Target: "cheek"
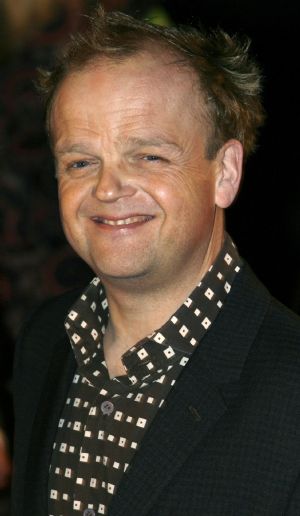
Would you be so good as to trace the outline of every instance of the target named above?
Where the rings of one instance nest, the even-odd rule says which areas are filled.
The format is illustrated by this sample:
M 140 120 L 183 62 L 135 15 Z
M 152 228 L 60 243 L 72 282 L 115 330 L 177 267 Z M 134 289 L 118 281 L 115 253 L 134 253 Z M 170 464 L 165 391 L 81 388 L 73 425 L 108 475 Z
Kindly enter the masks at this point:
M 187 201 L 191 208 L 193 212 L 197 212 L 203 216 L 209 216 L 210 213 L 214 211 L 215 207 L 215 183 L 213 175 L 211 173 L 205 177 L 197 178 L 187 183 L 186 191 L 186 197 Z
M 78 215 L 78 211 L 80 204 L 77 193 L 70 189 L 66 189 L 62 192 L 60 192 L 59 197 L 60 214 L 61 220 L 65 235 L 67 239 L 73 248 L 77 249 L 78 242 L 82 240 L 82 233 L 83 233 Z
M 203 180 L 203 178 L 194 179 L 187 176 L 183 177 L 176 177 L 173 181 L 165 183 L 160 182 L 151 190 L 155 193 L 153 195 L 164 211 L 176 211 L 179 218 L 185 213 L 186 215 L 198 212 L 198 214 L 203 213 L 209 214 L 215 208 L 215 188 L 214 183 L 211 179 Z
M 80 255 L 86 247 L 85 242 L 85 232 L 82 226 L 82 222 L 78 214 L 80 202 L 76 193 L 71 189 L 66 189 L 59 194 L 59 198 L 60 216 L 63 229 L 66 238 L 73 249 Z
M 65 219 L 65 215 L 66 215 L 71 217 L 75 215 L 82 202 L 83 194 L 83 189 L 79 187 L 79 185 L 73 184 L 69 181 L 61 181 L 58 185 L 58 196 L 61 214 Z
M 69 218 L 72 217 L 72 206 L 69 199 L 67 195 L 59 193 L 59 203 L 60 215 L 63 226 L 66 227 L 66 223 L 69 222 Z

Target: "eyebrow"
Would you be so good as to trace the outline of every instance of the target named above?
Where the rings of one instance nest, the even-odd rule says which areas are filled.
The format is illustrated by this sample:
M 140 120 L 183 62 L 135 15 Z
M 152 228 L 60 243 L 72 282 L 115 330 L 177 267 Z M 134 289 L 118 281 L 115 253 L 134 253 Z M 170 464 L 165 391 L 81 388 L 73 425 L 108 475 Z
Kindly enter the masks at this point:
M 75 152 L 82 153 L 80 152 L 90 153 L 90 149 L 85 145 L 82 143 L 68 144 L 68 142 L 67 142 L 60 147 L 59 145 L 57 150 L 54 148 L 55 153 L 59 155 L 62 154 L 70 153 Z
M 131 147 L 137 147 L 156 146 L 160 147 L 165 146 L 174 148 L 179 149 L 179 146 L 175 142 L 169 141 L 159 137 L 147 138 L 134 137 L 130 137 L 125 139 L 126 146 Z M 89 146 L 81 142 L 72 144 L 65 141 L 62 146 L 58 146 L 58 150 L 53 149 L 57 155 L 72 153 L 82 153 L 93 154 Z
M 149 138 L 150 139 L 144 138 L 146 139 L 142 138 L 131 137 L 126 140 L 126 143 L 130 144 L 134 146 L 167 146 L 174 147 L 178 148 L 178 146 L 175 142 L 169 141 L 159 137 Z

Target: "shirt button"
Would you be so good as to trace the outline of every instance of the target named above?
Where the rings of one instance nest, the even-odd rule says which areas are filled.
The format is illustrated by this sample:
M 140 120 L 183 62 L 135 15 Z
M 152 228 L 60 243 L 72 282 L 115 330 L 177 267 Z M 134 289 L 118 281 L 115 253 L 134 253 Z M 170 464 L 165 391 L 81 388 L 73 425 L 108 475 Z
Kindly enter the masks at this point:
M 83 513 L 83 516 L 96 516 L 96 514 L 94 510 L 92 509 L 85 509 Z
M 113 412 L 114 408 L 114 406 L 112 402 L 108 401 L 105 401 L 101 403 L 101 410 L 104 416 L 105 415 L 109 415 Z

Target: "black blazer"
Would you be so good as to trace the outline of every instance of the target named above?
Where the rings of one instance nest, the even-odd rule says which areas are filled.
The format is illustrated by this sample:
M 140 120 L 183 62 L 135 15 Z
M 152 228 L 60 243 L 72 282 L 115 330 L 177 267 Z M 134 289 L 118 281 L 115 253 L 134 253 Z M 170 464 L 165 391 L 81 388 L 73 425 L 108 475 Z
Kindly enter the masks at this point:
M 157 415 L 125 475 L 111 504 L 108 516 L 300 516 L 300 319 L 275 301 L 258 281 L 246 265 L 236 279 L 224 306 L 215 322 L 188 363 L 169 395 L 164 407 Z M 75 368 L 75 361 L 65 334 L 63 323 L 67 310 L 79 293 L 67 294 L 49 303 L 36 314 L 24 333 L 17 350 L 15 368 L 15 404 L 16 410 L 15 471 L 13 485 L 13 516 L 47 516 L 47 479 L 52 446 L 59 418 Z

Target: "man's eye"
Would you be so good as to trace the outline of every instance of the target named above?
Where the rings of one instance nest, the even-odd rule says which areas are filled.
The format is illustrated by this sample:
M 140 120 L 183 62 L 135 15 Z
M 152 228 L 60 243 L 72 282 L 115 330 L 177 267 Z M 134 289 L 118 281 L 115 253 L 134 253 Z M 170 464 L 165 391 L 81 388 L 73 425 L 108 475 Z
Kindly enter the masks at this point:
M 69 166 L 69 168 L 74 169 L 80 169 L 84 168 L 89 165 L 89 162 L 86 160 L 77 160 L 79 161 L 72 162 Z
M 147 155 L 142 158 L 146 161 L 160 161 L 163 159 L 159 156 L 155 155 Z
M 66 174 L 70 175 L 72 177 L 83 177 L 87 174 L 93 173 L 97 164 L 97 160 L 87 159 L 79 159 L 71 161 L 57 161 L 57 174 L 56 172 L 57 177 Z

